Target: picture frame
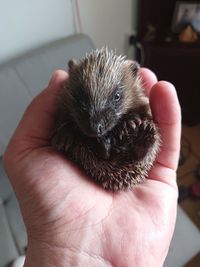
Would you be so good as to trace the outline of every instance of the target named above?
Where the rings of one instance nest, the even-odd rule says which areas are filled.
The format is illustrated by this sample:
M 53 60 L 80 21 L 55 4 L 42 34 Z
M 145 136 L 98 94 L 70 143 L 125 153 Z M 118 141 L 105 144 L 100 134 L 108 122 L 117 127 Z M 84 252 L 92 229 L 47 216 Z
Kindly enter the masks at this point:
M 197 33 L 200 33 L 200 1 L 177 1 L 175 5 L 175 6 L 172 23 L 172 32 L 175 33 L 179 33 L 188 26 L 190 25 Z

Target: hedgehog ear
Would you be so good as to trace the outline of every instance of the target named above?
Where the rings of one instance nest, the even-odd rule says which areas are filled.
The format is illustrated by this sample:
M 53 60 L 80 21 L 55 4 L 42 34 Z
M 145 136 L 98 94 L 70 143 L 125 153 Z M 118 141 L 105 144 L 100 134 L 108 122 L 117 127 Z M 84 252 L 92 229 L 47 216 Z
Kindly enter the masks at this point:
M 73 59 L 69 60 L 68 64 L 69 70 L 69 71 L 74 69 L 77 65 L 77 64 L 76 60 Z
M 135 61 L 131 62 L 129 62 L 129 66 L 131 70 L 133 75 L 136 76 L 138 73 L 138 71 L 140 67 L 139 63 Z

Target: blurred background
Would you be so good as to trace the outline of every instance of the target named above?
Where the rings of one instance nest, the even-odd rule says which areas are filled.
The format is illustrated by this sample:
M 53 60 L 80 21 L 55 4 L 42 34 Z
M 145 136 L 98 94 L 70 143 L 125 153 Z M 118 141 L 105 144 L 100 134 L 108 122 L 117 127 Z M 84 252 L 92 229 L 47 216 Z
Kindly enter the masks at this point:
M 16 126 L 26 107 L 33 97 L 45 87 L 53 71 L 58 68 L 67 69 L 67 61 L 73 57 L 78 58 L 95 47 L 106 46 L 111 49 L 116 49 L 117 54 L 123 54 L 155 72 L 159 80 L 168 80 L 175 85 L 182 109 L 183 126 L 180 159 L 178 173 L 179 197 L 177 223 L 169 253 L 165 263 L 165 267 L 200 267 L 200 127 L 200 1 L 180 1 L 170 0 L 166 1 L 154 0 L 44 0 L 30 0 L 6 1 L 0 0 L 0 156 L 2 156 L 6 146 Z M 25 254 L 27 241 L 26 234 L 16 198 L 9 183 L 0 159 L 0 267 L 11 266 L 12 261 Z
M 101 47 L 105 45 L 111 48 L 117 49 L 118 53 L 125 53 L 125 41 L 126 35 L 130 35 L 135 28 L 136 18 L 134 14 L 136 14 L 136 1 L 128 0 L 121 1 L 119 0 L 100 1 L 84 0 L 77 1 L 65 0 L 45 0 L 41 1 L 37 0 L 21 0 L 12 2 L 0 0 L 0 33 L 1 39 L 0 62 L 6 61 L 11 58 L 38 46 L 62 37 L 79 32 L 87 33 L 93 41 L 96 47 Z

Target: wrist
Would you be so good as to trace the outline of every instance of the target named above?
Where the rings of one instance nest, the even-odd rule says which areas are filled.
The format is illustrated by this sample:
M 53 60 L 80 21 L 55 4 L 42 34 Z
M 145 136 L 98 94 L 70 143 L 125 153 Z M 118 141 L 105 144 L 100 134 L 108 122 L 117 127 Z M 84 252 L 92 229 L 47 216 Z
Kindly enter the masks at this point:
M 81 266 L 102 267 L 110 267 L 113 265 L 102 258 L 98 255 L 91 254 L 84 251 L 80 251 L 74 248 L 59 247 L 50 245 L 45 243 L 39 243 L 32 240 L 28 245 L 25 263 L 23 267 L 45 267 L 49 266 L 64 267 L 68 266 L 69 267 L 76 266 L 83 267 Z
M 58 247 L 49 245 L 45 243 L 40 243 L 32 241 L 28 244 L 27 254 L 25 262 L 24 267 L 50 267 L 48 266 L 64 267 L 68 266 L 69 267 L 82 267 L 86 266 L 95 267 L 110 267 L 121 266 L 120 260 L 117 264 L 117 262 L 110 262 L 101 257 L 101 256 L 90 253 L 83 251 L 77 250 L 73 248 Z M 151 255 L 141 255 L 136 259 L 132 258 L 132 260 L 124 263 L 127 267 L 134 266 L 143 267 L 148 266 L 163 267 L 163 259 L 159 261 L 157 258 L 157 260 Z
M 24 266 L 25 267 L 34 267 L 39 266 L 43 267 L 50 266 L 56 266 L 60 267 L 65 265 L 64 264 L 67 259 L 67 255 L 64 254 L 64 250 L 63 253 L 62 250 L 58 251 L 58 249 L 56 247 L 54 248 L 45 243 L 39 243 L 32 240 L 28 244 L 25 263 Z M 61 253 L 61 251 L 62 252 L 62 256 Z

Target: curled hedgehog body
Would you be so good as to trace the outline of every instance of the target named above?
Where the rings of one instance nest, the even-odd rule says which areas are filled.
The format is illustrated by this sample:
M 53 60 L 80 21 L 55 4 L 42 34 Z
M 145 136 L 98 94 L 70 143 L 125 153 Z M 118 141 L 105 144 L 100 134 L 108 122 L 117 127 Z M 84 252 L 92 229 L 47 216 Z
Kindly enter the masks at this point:
M 139 67 L 137 63 L 128 61 L 123 56 L 117 56 L 112 50 L 111 52 L 104 48 L 100 50 L 95 50 L 88 54 L 77 63 L 73 60 L 69 61 L 69 77 L 63 89 L 61 98 L 57 124 L 52 139 L 52 143 L 56 148 L 64 153 L 83 168 L 87 174 L 106 189 L 115 191 L 130 188 L 144 180 L 152 166 L 158 152 L 160 143 L 160 138 L 158 129 L 156 125 L 153 121 L 148 99 L 143 93 L 142 86 L 138 72 Z

